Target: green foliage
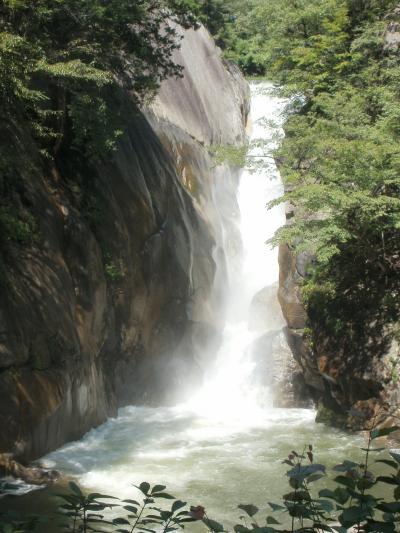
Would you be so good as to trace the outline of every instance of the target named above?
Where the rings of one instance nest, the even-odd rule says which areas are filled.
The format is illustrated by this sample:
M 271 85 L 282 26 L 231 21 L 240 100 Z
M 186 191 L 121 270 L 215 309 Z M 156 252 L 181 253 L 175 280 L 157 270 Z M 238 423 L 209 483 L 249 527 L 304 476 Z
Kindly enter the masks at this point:
M 239 146 L 239 147 L 228 145 L 219 145 L 211 148 L 211 152 L 215 165 L 220 165 L 225 163 L 231 166 L 240 167 L 244 167 L 246 162 L 246 155 L 248 151 L 248 145 Z
M 233 27 L 234 34 L 228 54 L 249 72 L 266 72 L 281 88 L 281 93 L 291 97 L 285 129 L 286 136 L 276 154 L 286 186 L 287 193 L 271 205 L 286 201 L 295 207 L 295 217 L 290 224 L 280 229 L 272 240 L 273 244 L 290 243 L 296 254 L 305 251 L 314 254 L 315 260 L 304 283 L 303 292 L 315 343 L 317 334 L 343 338 L 343 351 L 350 353 L 358 352 L 360 358 L 370 353 L 383 353 L 390 344 L 390 326 L 400 319 L 399 293 L 400 289 L 400 150 L 400 102 L 399 83 L 400 63 L 398 51 L 385 45 L 385 35 L 391 21 L 397 21 L 398 14 L 390 13 L 396 2 L 374 0 L 359 2 L 348 0 L 291 0 L 263 2 L 252 0 L 244 7 L 235 6 L 237 15 Z
M 97 493 L 84 494 L 76 483 L 69 482 L 70 492 L 59 496 L 65 502 L 59 507 L 65 518 L 64 528 L 71 533 L 86 533 L 90 531 L 97 531 L 99 527 L 103 531 L 115 531 L 121 533 L 133 533 L 133 531 L 158 531 L 166 533 L 183 529 L 185 524 L 192 522 L 197 519 L 192 516 L 195 512 L 185 509 L 188 504 L 177 499 L 165 491 L 165 485 L 155 485 L 151 487 L 149 483 L 143 482 L 136 488 L 140 495 L 137 499 L 130 499 L 120 500 L 114 497 Z M 167 509 L 159 506 L 161 500 L 168 500 L 172 502 Z M 107 516 L 106 509 L 113 510 L 112 518 Z
M 115 263 L 111 260 L 109 260 L 105 265 L 105 272 L 107 279 L 113 282 L 114 282 L 118 281 L 122 279 L 123 275 L 121 271 Z
M 329 88 L 329 81 L 335 80 L 336 76 L 351 71 L 352 67 L 349 52 L 349 45 L 352 40 L 357 38 L 357 33 L 366 26 L 370 35 L 363 35 L 364 43 L 369 39 L 369 55 L 378 49 L 382 36 L 376 19 L 382 19 L 397 3 L 393 0 L 366 0 L 361 2 L 357 0 L 271 0 L 267 2 L 260 0 L 248 0 L 244 2 L 236 0 L 228 0 L 223 8 L 228 14 L 224 21 L 222 34 L 227 57 L 235 61 L 248 75 L 264 75 L 268 73 L 269 78 L 273 77 L 288 88 L 301 85 L 308 90 L 311 84 L 316 90 L 320 87 Z
M 123 278 L 123 273 L 116 259 L 108 248 L 102 245 L 101 253 L 102 251 L 102 256 L 105 275 L 107 280 L 112 283 L 115 283 L 119 281 Z
M 198 0 L 198 6 L 199 18 L 209 30 L 214 37 L 216 41 L 220 46 L 225 47 L 229 37 L 229 24 L 232 20 L 233 17 L 232 10 L 230 3 L 223 0 Z
M 49 157 L 55 156 L 63 143 L 72 143 L 88 150 L 88 156 L 97 157 L 112 150 L 121 131 L 110 119 L 105 89 L 112 86 L 115 92 L 121 85 L 130 90 L 138 102 L 154 93 L 161 80 L 169 76 L 180 76 L 181 68 L 172 61 L 172 53 L 179 45 L 179 39 L 173 26 L 163 28 L 166 17 L 186 25 L 195 24 L 195 17 L 189 9 L 197 6 L 190 0 L 141 1 L 125 0 L 39 0 L 35 2 L 28 0 L 4 0 L 0 7 L 0 112 L 3 120 L 2 129 L 7 132 L 17 126 L 27 129 L 40 145 L 43 153 Z
M 17 242 L 23 244 L 31 242 L 37 235 L 37 231 L 35 221 L 30 215 L 24 214 L 21 215 L 11 208 L 7 206 L 0 206 L 0 242 L 2 246 L 10 242 Z

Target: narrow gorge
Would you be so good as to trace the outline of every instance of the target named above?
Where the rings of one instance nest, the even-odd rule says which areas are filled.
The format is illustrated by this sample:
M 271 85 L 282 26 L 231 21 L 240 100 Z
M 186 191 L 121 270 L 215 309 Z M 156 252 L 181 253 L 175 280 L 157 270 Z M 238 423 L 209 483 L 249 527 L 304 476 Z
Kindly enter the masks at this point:
M 40 464 L 50 471 L 56 470 L 76 481 L 87 491 L 100 491 L 125 499 L 131 498 L 132 486 L 144 481 L 155 484 L 162 480 L 177 497 L 189 497 L 194 502 L 201 502 L 212 515 L 217 514 L 230 527 L 238 495 L 243 493 L 262 510 L 267 511 L 266 502 L 275 498 L 276 492 L 285 490 L 285 479 L 281 475 L 281 451 L 303 442 L 313 442 L 318 449 L 320 460 L 332 463 L 338 450 L 352 458 L 358 458 L 357 445 L 362 445 L 362 438 L 316 424 L 314 411 L 311 407 L 302 387 L 296 386 L 296 375 L 301 381 L 300 369 L 294 362 L 284 334 L 285 323 L 277 299 L 279 271 L 278 250 L 266 246 L 265 242 L 285 221 L 285 209 L 282 205 L 266 211 L 265 205 L 282 194 L 283 185 L 273 159 L 266 166 L 263 160 L 266 153 L 272 154 L 286 102 L 272 94 L 272 85 L 265 83 L 251 83 L 251 111 L 249 115 L 249 127 L 255 147 L 251 149 L 252 168 L 231 175 L 229 167 L 220 168 L 220 177 L 232 185 L 228 213 L 220 213 L 221 248 L 216 260 L 217 270 L 223 268 L 223 282 L 216 274 L 210 293 L 219 303 L 224 322 L 213 323 L 219 338 L 213 345 L 207 344 L 204 329 L 197 346 L 204 378 L 188 390 L 185 374 L 179 373 L 182 383 L 175 382 L 175 401 L 172 406 L 130 405 L 119 409 L 117 415 L 76 441 L 72 442 L 41 458 Z M 31 493 L 23 504 L 28 508 L 41 500 L 40 491 Z M 46 506 L 52 509 L 54 498 L 51 489 L 47 496 Z M 26 484 L 16 488 L 21 493 L 35 488 Z M 264 122 L 265 113 L 275 122 L 269 128 Z M 201 524 L 191 524 L 190 531 L 203 531 Z M 271 481 L 259 491 L 266 476 Z M 168 388 L 172 377 L 166 375 Z
M 0 11 L 0 377 L 0 533 L 167 533 L 184 529 L 192 533 L 322 533 L 396 533 L 400 523 L 399 393 L 400 293 L 399 83 L 400 7 L 394 0 L 247 0 L 37 0 L 3 0 Z

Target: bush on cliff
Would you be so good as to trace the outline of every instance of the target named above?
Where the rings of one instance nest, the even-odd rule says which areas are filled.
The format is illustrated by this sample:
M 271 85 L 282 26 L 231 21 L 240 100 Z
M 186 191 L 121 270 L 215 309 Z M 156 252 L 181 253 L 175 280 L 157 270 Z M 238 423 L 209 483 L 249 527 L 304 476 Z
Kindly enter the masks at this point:
M 3 123 L 1 130 L 2 143 L 0 173 L 13 174 L 12 144 L 19 141 L 19 129 L 26 129 L 40 146 L 43 156 L 54 157 L 64 142 L 87 151 L 89 155 L 99 155 L 112 149 L 120 131 L 114 116 L 118 109 L 109 110 L 105 91 L 107 87 L 126 87 L 139 102 L 155 91 L 161 80 L 169 76 L 180 76 L 181 68 L 172 61 L 172 53 L 179 45 L 179 38 L 173 25 L 165 26 L 166 18 L 187 25 L 195 24 L 195 19 L 190 9 L 195 5 L 191 0 L 143 0 L 139 2 L 134 0 L 40 0 L 33 2 L 29 0 L 3 0 L 0 6 L 0 111 Z M 12 137 L 7 141 L 7 133 Z
M 277 233 L 273 243 L 290 242 L 297 253 L 305 249 L 315 254 L 317 260 L 310 270 L 304 294 L 312 331 L 326 339 L 341 336 L 343 353 L 365 363 L 371 356 L 388 352 L 400 317 L 400 128 L 400 102 L 399 83 L 400 63 L 398 31 L 400 16 L 398 2 L 394 0 L 270 0 L 266 2 L 252 0 L 244 7 L 238 8 L 235 35 L 229 53 L 251 73 L 264 72 L 280 86 L 282 93 L 292 98 L 285 127 L 286 137 L 276 155 L 288 190 L 278 202 L 289 201 L 295 208 L 296 217 Z

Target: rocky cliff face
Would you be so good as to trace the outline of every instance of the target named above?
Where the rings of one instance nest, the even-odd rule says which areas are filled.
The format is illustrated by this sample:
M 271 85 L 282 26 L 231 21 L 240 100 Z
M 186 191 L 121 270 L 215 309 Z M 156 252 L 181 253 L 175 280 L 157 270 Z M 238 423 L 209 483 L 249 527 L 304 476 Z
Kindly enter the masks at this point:
M 247 85 L 235 69 L 225 64 L 205 29 L 186 31 L 176 60 L 185 67 L 184 79 L 165 81 L 158 97 L 147 110 L 138 111 L 126 94 L 123 103 L 126 120 L 126 130 L 113 157 L 88 169 L 71 159 L 56 165 L 50 174 L 41 168 L 35 146 L 26 138 L 22 144 L 32 163 L 19 178 L 21 184 L 14 201 L 35 221 L 35 237 L 29 246 L 10 245 L 2 278 L 0 311 L 0 452 L 13 452 L 23 459 L 33 459 L 82 434 L 116 413 L 117 407 L 129 403 L 154 403 L 171 401 L 201 379 L 203 363 L 198 348 L 218 345 L 217 325 L 223 298 L 225 244 L 223 226 L 229 224 L 235 210 L 236 171 L 226 166 L 214 167 L 208 148 L 213 144 L 241 144 L 244 140 L 249 95 Z
M 350 311 L 352 320 L 347 322 L 347 331 L 341 334 L 333 335 L 318 319 L 318 310 L 307 316 L 301 297 L 301 285 L 307 275 L 307 267 L 313 259 L 311 255 L 306 253 L 296 254 L 290 245 L 281 245 L 279 254 L 280 276 L 278 296 L 287 325 L 285 331 L 287 340 L 294 357 L 300 367 L 303 386 L 298 382 L 304 393 L 308 393 L 318 407 L 317 421 L 344 428 L 359 430 L 371 421 L 381 424 L 390 424 L 393 415 L 398 415 L 399 396 L 398 379 L 398 363 L 399 345 L 393 333 L 393 328 L 376 321 L 369 320 L 369 312 L 377 302 L 372 301 L 364 308 L 361 302 L 357 309 L 343 309 L 342 314 L 345 325 Z M 293 208 L 288 206 L 288 224 L 295 214 Z
M 307 317 L 301 300 L 300 289 L 301 282 L 306 276 L 306 266 L 313 259 L 305 254 L 296 255 L 288 245 L 282 245 L 280 251 L 280 279 L 279 298 L 287 324 L 286 337 L 294 357 L 301 369 L 302 379 L 305 389 L 318 407 L 317 421 L 344 428 L 359 430 L 371 421 L 384 425 L 392 423 L 392 415 L 398 415 L 399 396 L 398 379 L 398 363 L 399 345 L 391 330 L 368 322 L 368 309 L 357 309 L 351 328 L 356 324 L 356 329 L 349 334 L 335 335 L 325 329 L 315 316 Z
M 339 313 L 335 308 L 335 316 L 329 318 L 337 319 L 339 314 L 345 329 L 336 334 L 318 318 L 318 308 L 307 316 L 301 297 L 301 285 L 307 274 L 307 267 L 313 259 L 308 253 L 295 254 L 291 246 L 281 245 L 279 259 L 280 268 L 279 299 L 284 316 L 287 322 L 286 336 L 292 352 L 301 369 L 302 379 L 309 394 L 318 406 L 317 420 L 331 425 L 359 430 L 371 421 L 382 425 L 391 424 L 393 416 L 399 417 L 400 394 L 399 387 L 399 359 L 400 351 L 397 315 L 385 308 L 384 298 L 377 298 L 376 287 L 371 287 L 350 301 L 349 288 L 341 294 Z M 385 49 L 397 51 L 400 45 L 400 5 L 386 16 Z M 287 208 L 287 221 L 288 225 L 296 214 L 291 205 Z M 385 285 L 377 280 L 379 295 L 385 294 Z M 349 262 L 348 268 L 357 268 Z

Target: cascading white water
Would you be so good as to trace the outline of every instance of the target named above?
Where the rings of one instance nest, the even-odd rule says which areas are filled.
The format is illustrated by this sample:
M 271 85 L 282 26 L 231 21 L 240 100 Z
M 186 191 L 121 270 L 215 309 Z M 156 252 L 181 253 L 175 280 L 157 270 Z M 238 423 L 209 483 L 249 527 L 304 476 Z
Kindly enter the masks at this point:
M 241 269 L 232 280 L 228 300 L 227 322 L 223 334 L 223 341 L 215 363 L 207 373 L 204 386 L 186 405 L 199 414 L 216 419 L 237 419 L 241 421 L 263 417 L 265 408 L 271 407 L 272 400 L 270 392 L 266 387 L 261 392 L 252 381 L 254 363 L 251 357 L 251 345 L 263 332 L 276 328 L 276 320 L 271 324 L 268 320 L 268 316 L 261 320 L 262 326 L 253 331 L 250 322 L 250 310 L 253 298 L 264 288 L 277 282 L 279 274 L 277 255 L 277 249 L 273 249 L 265 243 L 285 221 L 285 211 L 282 205 L 267 210 L 267 203 L 283 194 L 283 186 L 276 165 L 271 163 L 271 155 L 276 143 L 272 134 L 278 134 L 286 101 L 266 94 L 271 88 L 267 83 L 252 85 L 252 102 L 250 119 L 251 131 L 250 142 L 254 144 L 249 153 L 250 169 L 243 172 L 238 189 L 238 202 L 240 210 L 240 219 L 239 223 L 243 249 L 241 261 Z M 274 121 L 274 127 L 269 129 L 265 122 L 265 116 Z
M 255 329 L 249 321 L 254 298 L 265 287 L 273 285 L 278 279 L 277 251 L 269 248 L 265 242 L 285 220 L 283 206 L 267 211 L 266 204 L 282 193 L 282 184 L 275 164 L 271 160 L 269 166 L 254 172 L 243 172 L 238 193 L 241 216 L 240 226 L 243 243 L 242 273 L 232 280 L 229 302 L 229 310 L 221 348 L 201 390 L 186 404 L 170 408 L 129 407 L 120 410 L 118 417 L 91 431 L 82 440 L 67 445 L 45 458 L 45 463 L 77 478 L 86 487 L 122 497 L 133 496 L 132 484 L 144 481 L 163 483 L 177 496 L 207 507 L 210 515 L 229 522 L 229 518 L 237 515 L 233 510 L 241 500 L 250 501 L 264 509 L 267 500 L 273 500 L 287 488 L 280 461 L 294 446 L 302 447 L 304 443 L 313 442 L 316 449 L 324 449 L 322 459 L 328 462 L 337 459 L 337 447 L 353 449 L 356 438 L 333 430 L 320 429 L 313 421 L 314 413 L 310 410 L 272 408 L 271 389 L 254 379 L 255 364 L 250 349 L 256 339 L 279 326 L 279 320 L 258 320 Z M 253 84 L 252 89 L 252 139 L 267 139 L 280 128 L 264 128 L 260 120 L 265 117 L 279 123 L 284 102 L 264 92 L 269 86 Z M 273 140 L 267 147 L 252 149 L 250 160 L 255 161 L 259 155 L 268 155 L 274 145 Z M 276 294 L 266 304 L 267 308 L 276 304 Z M 272 356 L 266 352 L 263 357 L 267 358 Z

